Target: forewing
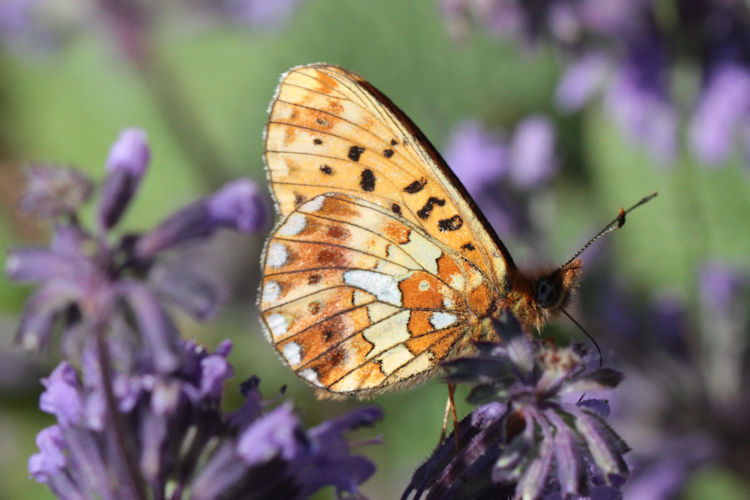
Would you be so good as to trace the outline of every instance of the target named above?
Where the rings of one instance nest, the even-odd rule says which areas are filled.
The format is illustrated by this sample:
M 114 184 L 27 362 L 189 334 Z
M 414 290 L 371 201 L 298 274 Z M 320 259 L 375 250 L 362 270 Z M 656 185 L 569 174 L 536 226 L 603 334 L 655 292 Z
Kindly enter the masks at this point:
M 357 74 L 335 66 L 319 64 L 294 68 L 283 76 L 270 109 L 270 116 L 266 131 L 266 160 L 273 193 L 282 216 L 287 216 L 301 204 L 320 194 L 331 192 L 347 193 L 369 201 L 412 222 L 440 243 L 459 252 L 489 277 L 498 293 L 508 287 L 506 267 L 514 265 L 508 253 L 460 183 L 446 166 L 444 161 L 417 127 L 390 100 Z
M 359 393 L 377 391 L 394 384 L 404 384 L 429 373 L 464 340 L 489 305 L 489 285 L 481 272 L 471 263 L 407 220 L 369 201 L 340 194 L 328 194 L 318 196 L 298 206 L 278 225 L 268 243 L 263 258 L 264 278 L 261 287 L 260 308 L 267 335 L 287 364 L 299 375 L 313 385 L 334 393 Z

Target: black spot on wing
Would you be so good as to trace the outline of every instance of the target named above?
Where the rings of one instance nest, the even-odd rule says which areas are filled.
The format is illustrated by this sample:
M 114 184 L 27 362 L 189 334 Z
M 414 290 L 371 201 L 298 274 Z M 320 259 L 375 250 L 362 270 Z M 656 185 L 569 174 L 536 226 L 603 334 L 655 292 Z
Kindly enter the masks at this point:
M 318 138 L 315 138 L 313 141 L 314 144 L 317 145 L 321 145 L 323 143 L 322 139 Z
M 325 165 L 321 165 L 319 168 L 322 173 L 326 175 L 332 175 L 333 173 L 333 169 L 329 166 L 324 164 Z
M 471 251 L 475 250 L 475 246 L 470 242 L 463 244 L 461 248 L 467 250 Z
M 372 170 L 368 169 L 364 169 L 361 173 L 360 183 L 360 187 L 365 191 L 371 192 L 375 189 L 375 185 L 376 179 Z
M 393 213 L 400 215 L 401 213 L 401 208 L 399 204 L 395 203 L 394 202 L 391 206 L 391 209 Z
M 463 224 L 462 218 L 458 215 L 454 215 L 454 216 L 438 221 L 438 227 L 441 232 L 448 231 L 454 231 L 459 229 Z
M 421 218 L 424 219 L 428 219 L 435 205 L 441 206 L 445 206 L 445 200 L 434 197 L 430 197 L 425 204 L 421 209 L 417 211 L 417 215 Z
M 365 151 L 364 147 L 357 146 L 353 146 L 349 149 L 348 154 L 348 158 L 353 161 L 355 162 L 359 161 L 361 154 Z
M 391 146 L 395 146 L 398 145 L 398 141 L 394 138 L 392 140 L 391 138 L 390 144 Z
M 386 149 L 383 151 L 383 155 L 387 158 L 391 158 L 394 154 L 394 151 L 391 149 Z
M 402 189 L 409 194 L 415 194 L 423 189 L 427 182 L 426 178 L 422 178 L 414 181 Z

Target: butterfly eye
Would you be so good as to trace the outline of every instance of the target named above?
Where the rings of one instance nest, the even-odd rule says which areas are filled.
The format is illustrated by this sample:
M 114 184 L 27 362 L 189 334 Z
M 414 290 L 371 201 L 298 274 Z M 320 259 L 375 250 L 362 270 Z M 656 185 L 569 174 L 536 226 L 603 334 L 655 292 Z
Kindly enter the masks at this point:
M 558 291 L 552 282 L 547 278 L 542 278 L 537 282 L 536 297 L 536 303 L 543 308 L 549 308 L 555 305 L 558 299 Z

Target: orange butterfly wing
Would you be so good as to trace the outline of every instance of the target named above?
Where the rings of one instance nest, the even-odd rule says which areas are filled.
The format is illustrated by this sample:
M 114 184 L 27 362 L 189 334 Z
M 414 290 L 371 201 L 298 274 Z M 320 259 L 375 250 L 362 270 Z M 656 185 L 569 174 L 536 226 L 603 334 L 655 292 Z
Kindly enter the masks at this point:
M 466 331 L 482 329 L 478 319 L 485 315 L 491 304 L 490 287 L 482 273 L 458 253 L 442 245 L 407 220 L 367 200 L 336 193 L 317 196 L 299 206 L 283 221 L 269 241 L 263 259 L 264 275 L 260 296 L 260 307 L 267 336 L 290 367 L 311 384 L 334 393 L 365 393 L 408 382 L 432 371 L 439 361 L 460 350 L 468 339 Z
M 296 67 L 283 75 L 270 109 L 270 116 L 266 131 L 265 157 L 272 189 L 280 214 L 285 217 L 299 204 L 319 194 L 330 192 L 346 193 L 366 199 L 403 216 L 445 245 L 458 250 L 488 276 L 497 287 L 506 288 L 507 265 L 513 265 L 510 255 L 437 151 L 408 117 L 387 98 L 359 75 L 339 67 L 321 64 Z
M 487 317 L 497 299 L 508 295 L 514 262 L 467 193 L 423 134 L 390 100 L 358 75 L 336 66 L 317 64 L 295 68 L 283 75 L 272 103 L 266 133 L 265 156 L 271 188 L 282 219 L 267 244 L 262 263 L 264 275 L 259 302 L 266 334 L 287 364 L 306 381 L 331 393 L 366 393 L 409 383 L 432 372 L 439 362 L 461 351 L 470 339 L 488 335 Z

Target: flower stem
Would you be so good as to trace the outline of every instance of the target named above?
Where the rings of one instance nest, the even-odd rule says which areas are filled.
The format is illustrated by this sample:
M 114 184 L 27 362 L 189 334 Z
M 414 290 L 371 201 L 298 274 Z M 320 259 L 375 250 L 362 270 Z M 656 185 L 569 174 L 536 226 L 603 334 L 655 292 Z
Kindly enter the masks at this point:
M 129 489 L 134 498 L 143 499 L 147 498 L 141 476 L 133 458 L 126 448 L 124 423 L 117 409 L 117 404 L 114 393 L 110 369 L 111 365 L 109 355 L 108 346 L 105 340 L 105 324 L 99 321 L 95 328 L 98 361 L 100 369 L 106 404 L 106 417 L 111 425 L 108 426 L 116 452 L 119 456 L 119 461 L 125 465 L 125 470 L 128 477 L 123 479 L 130 485 Z

